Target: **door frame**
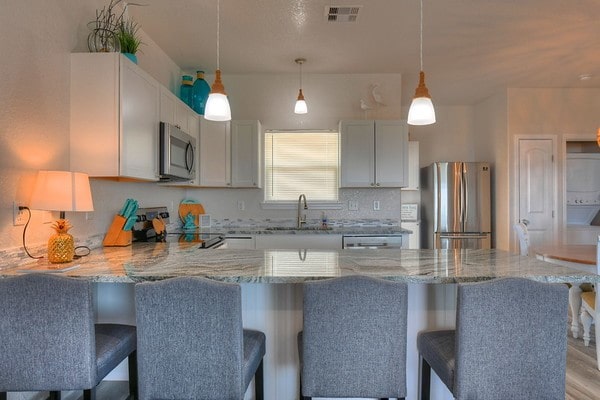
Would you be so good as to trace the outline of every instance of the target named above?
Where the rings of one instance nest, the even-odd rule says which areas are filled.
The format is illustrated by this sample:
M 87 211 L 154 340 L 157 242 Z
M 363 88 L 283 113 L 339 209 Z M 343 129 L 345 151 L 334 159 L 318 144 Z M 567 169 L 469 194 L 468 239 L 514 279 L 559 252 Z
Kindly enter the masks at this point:
M 596 133 L 577 133 L 575 134 L 566 134 L 562 135 L 561 152 L 561 164 L 560 169 L 562 176 L 561 182 L 562 186 L 560 199 L 561 203 L 561 211 L 562 215 L 561 224 L 561 239 L 563 243 L 567 243 L 567 203 L 566 186 L 567 170 L 566 172 L 567 164 L 566 162 L 567 158 L 567 151 L 566 147 L 568 141 L 589 141 L 596 142 Z
M 519 209 L 519 187 L 518 182 L 519 160 L 519 144 L 520 140 L 529 140 L 540 139 L 552 141 L 552 155 L 554 159 L 552 171 L 554 191 L 552 198 L 552 207 L 554 211 L 552 241 L 556 244 L 558 238 L 563 236 L 559 234 L 560 225 L 559 218 L 562 222 L 562 217 L 558 212 L 559 187 L 558 174 L 558 165 L 559 161 L 557 151 L 557 146 L 558 136 L 547 134 L 521 134 L 512 136 L 512 163 L 510 163 L 511 172 L 510 173 L 512 199 L 510 207 L 509 232 L 510 232 L 510 248 L 511 252 L 517 252 L 518 246 L 518 238 L 512 227 L 518 221 Z

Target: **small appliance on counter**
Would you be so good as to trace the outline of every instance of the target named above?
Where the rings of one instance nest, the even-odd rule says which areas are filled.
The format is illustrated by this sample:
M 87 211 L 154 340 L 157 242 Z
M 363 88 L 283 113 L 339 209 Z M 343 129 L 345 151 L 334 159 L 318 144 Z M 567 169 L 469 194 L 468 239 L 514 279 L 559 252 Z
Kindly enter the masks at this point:
M 217 232 L 204 231 L 200 229 L 190 230 L 179 230 L 176 232 L 167 232 L 167 226 L 170 222 L 170 216 L 167 207 L 142 208 L 137 209 L 137 221 L 133 227 L 133 242 L 181 242 L 196 243 L 200 249 L 217 248 L 224 244 L 225 235 Z M 157 232 L 157 227 L 162 228 L 162 232 Z

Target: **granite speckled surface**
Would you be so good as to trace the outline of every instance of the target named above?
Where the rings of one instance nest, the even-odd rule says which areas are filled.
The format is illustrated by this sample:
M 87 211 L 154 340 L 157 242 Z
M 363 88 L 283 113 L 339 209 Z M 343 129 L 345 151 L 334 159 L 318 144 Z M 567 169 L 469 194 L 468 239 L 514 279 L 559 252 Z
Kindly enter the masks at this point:
M 498 250 L 281 250 L 262 250 L 198 249 L 195 243 L 139 243 L 125 248 L 100 248 L 92 250 L 90 255 L 70 263 L 55 265 L 42 261 L 15 266 L 0 271 L 1 276 L 38 271 L 49 272 L 55 267 L 65 269 L 59 274 L 102 282 L 134 282 L 180 276 L 202 276 L 217 280 L 241 283 L 295 283 L 310 280 L 357 274 L 413 283 L 448 283 L 480 281 L 500 277 L 523 277 L 544 282 L 571 282 L 576 283 L 600 281 L 600 276 L 593 274 Z

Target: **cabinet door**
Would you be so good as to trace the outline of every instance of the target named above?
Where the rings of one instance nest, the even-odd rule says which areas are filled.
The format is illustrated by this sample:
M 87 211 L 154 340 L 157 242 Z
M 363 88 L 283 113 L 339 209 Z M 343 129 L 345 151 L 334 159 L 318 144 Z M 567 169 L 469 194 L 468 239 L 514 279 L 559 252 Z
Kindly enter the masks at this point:
M 375 185 L 374 172 L 375 162 L 374 139 L 374 124 L 372 120 L 362 120 L 358 121 L 340 121 L 341 157 L 340 187 L 372 187 Z
M 419 156 L 419 142 L 415 141 L 408 141 L 408 174 L 407 172 L 408 179 L 407 186 L 401 190 L 420 190 L 420 179 Z
M 204 186 L 219 187 L 226 187 L 231 186 L 231 173 L 230 169 L 231 161 L 231 143 L 230 122 L 222 122 L 208 121 L 201 117 L 200 142 L 200 185 Z
M 408 129 L 405 121 L 397 121 L 377 120 L 375 123 L 375 174 L 376 186 L 381 187 L 401 187 L 406 186 L 407 182 L 408 146 Z
M 174 95 L 165 87 L 161 87 L 160 92 L 160 121 L 168 123 L 176 126 L 176 99 Z
M 408 222 L 402 221 L 401 224 L 402 228 L 412 231 L 412 234 L 404 235 L 403 238 L 407 238 L 405 237 L 408 236 L 408 244 L 407 249 L 420 249 L 420 221 Z
M 256 120 L 243 121 L 239 120 L 231 122 L 231 161 L 232 165 L 231 170 L 231 182 L 233 187 L 251 187 L 260 188 L 262 185 L 261 166 L 261 135 L 260 122 Z
M 342 235 L 328 234 L 266 234 L 264 235 L 257 235 L 255 238 L 256 249 L 317 249 L 336 250 L 342 248 Z
M 159 121 L 159 98 L 160 86 L 156 81 L 125 58 L 121 56 L 121 86 L 120 90 L 121 100 L 120 106 L 121 118 L 120 157 L 120 175 L 124 176 L 154 180 L 158 179 L 158 143 Z

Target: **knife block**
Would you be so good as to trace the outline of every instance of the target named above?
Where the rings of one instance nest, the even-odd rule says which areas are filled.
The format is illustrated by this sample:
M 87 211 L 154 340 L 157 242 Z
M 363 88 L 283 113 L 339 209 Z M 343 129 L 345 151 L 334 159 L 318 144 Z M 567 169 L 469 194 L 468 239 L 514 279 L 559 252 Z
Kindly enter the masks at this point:
M 127 246 L 131 245 L 132 241 L 132 230 L 124 231 L 123 228 L 127 220 L 122 215 L 116 215 L 113 220 L 107 232 L 103 241 L 103 245 L 108 247 L 111 246 Z

